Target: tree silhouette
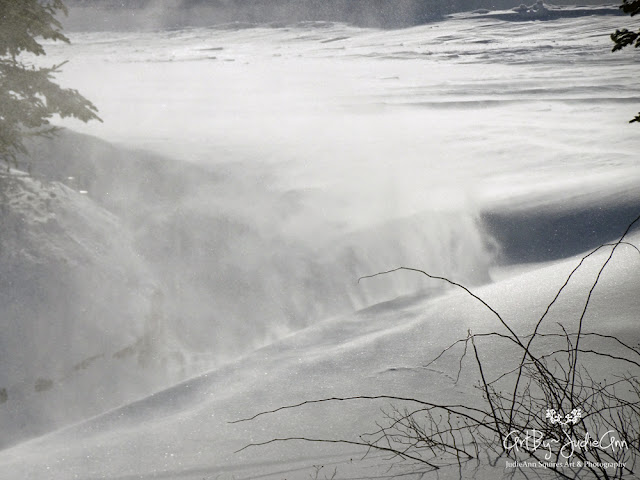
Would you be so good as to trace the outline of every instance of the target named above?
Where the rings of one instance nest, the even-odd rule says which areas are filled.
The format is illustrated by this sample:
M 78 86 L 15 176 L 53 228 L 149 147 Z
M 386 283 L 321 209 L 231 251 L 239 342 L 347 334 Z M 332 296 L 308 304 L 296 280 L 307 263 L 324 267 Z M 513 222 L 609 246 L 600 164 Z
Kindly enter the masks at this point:
M 34 57 L 45 55 L 45 51 L 39 40 L 45 39 L 69 43 L 69 39 L 61 32 L 62 26 L 56 18 L 57 12 L 68 13 L 62 0 L 0 0 L 0 160 L 8 164 L 16 162 L 17 154 L 26 153 L 24 141 L 27 136 L 50 136 L 58 129 L 50 124 L 50 119 L 56 114 L 62 117 L 73 117 L 86 122 L 93 119 L 100 120 L 95 106 L 75 90 L 62 88 L 52 80 L 63 64 L 54 65 L 47 68 L 38 67 L 33 63 Z
M 634 45 L 637 49 L 640 45 L 640 30 L 636 31 L 630 31 L 627 29 L 619 29 L 611 35 L 611 39 L 613 40 L 614 44 L 612 51 L 618 51 L 630 45 Z M 619 7 L 624 13 L 628 14 L 632 17 L 640 12 L 640 0 L 623 0 L 623 4 Z M 628 123 L 640 122 L 640 113 L 639 113 Z

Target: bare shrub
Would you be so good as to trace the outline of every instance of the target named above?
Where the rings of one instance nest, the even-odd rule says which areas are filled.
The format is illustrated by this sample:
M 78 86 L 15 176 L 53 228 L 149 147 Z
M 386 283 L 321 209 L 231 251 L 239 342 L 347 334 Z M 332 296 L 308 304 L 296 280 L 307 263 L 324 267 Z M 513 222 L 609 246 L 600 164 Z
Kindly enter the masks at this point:
M 528 334 L 518 334 L 502 316 L 484 300 L 464 286 L 444 277 L 435 276 L 418 269 L 403 267 L 370 276 L 384 275 L 397 271 L 413 271 L 450 284 L 464 291 L 492 313 L 500 329 L 495 331 L 475 333 L 469 330 L 465 336 L 446 348 L 428 365 L 455 354 L 459 366 L 458 379 L 466 365 L 472 364 L 476 372 L 478 396 L 471 403 L 439 404 L 419 399 L 390 395 L 339 397 L 310 400 L 264 412 L 232 423 L 250 421 L 260 416 L 312 404 L 329 402 L 386 400 L 392 402 L 374 431 L 361 435 L 358 441 L 299 437 L 277 438 L 247 445 L 242 449 L 282 441 L 306 441 L 350 444 L 388 453 L 394 458 L 415 463 L 424 473 L 454 465 L 460 466 L 483 456 L 494 465 L 503 460 L 513 476 L 528 476 L 526 469 L 537 465 L 536 475 L 572 479 L 621 479 L 635 474 L 640 453 L 640 382 L 635 374 L 640 367 L 640 348 L 614 336 L 586 330 L 584 320 L 594 292 L 605 269 L 619 248 L 632 248 L 640 255 L 638 247 L 626 241 L 627 235 L 640 220 L 640 215 L 630 224 L 617 242 L 601 245 L 582 257 Z M 570 328 L 564 325 L 549 326 L 545 321 L 551 309 L 586 260 L 597 252 L 610 249 L 590 286 L 578 317 Z M 486 354 L 508 348 L 516 348 L 519 360 L 515 367 L 498 372 L 486 368 Z M 593 375 L 588 368 L 594 359 L 607 361 L 608 379 Z M 490 352 L 483 349 L 490 341 L 493 347 Z M 472 362 L 462 362 L 468 356 Z

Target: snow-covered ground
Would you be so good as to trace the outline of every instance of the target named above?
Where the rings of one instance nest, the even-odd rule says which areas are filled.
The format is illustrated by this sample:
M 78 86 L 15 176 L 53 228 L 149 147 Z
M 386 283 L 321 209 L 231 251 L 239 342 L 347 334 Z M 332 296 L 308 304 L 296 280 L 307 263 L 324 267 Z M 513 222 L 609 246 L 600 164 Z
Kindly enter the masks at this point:
M 18 192 L 37 189 L 29 178 L 17 178 L 11 220 L 47 214 L 35 200 L 58 188 L 71 221 L 38 222 L 29 239 L 48 238 L 51 242 L 20 254 L 48 255 L 60 270 L 64 249 L 79 245 L 103 251 L 63 285 L 87 287 L 70 324 L 55 308 L 52 313 L 82 348 L 73 348 L 38 325 L 13 325 L 21 342 L 3 341 L 2 381 L 10 386 L 0 416 L 10 427 L 4 444 L 104 411 L 169 383 L 165 364 L 122 363 L 116 354 L 132 347 L 169 360 L 178 351 L 182 374 L 207 373 L 87 421 L 0 451 L 0 477 L 13 479 L 126 478 L 313 478 L 313 465 L 327 465 L 320 478 L 337 468 L 337 478 L 374 478 L 385 474 L 389 462 L 375 455 L 361 462 L 363 450 L 306 443 L 282 443 L 233 453 L 248 443 L 284 436 L 349 439 L 374 428 L 385 402 L 311 406 L 238 425 L 226 422 L 267 409 L 311 398 L 372 394 L 404 395 L 437 401 L 478 396 L 472 384 L 452 381 L 458 363 L 442 362 L 426 370 L 423 365 L 468 330 L 495 330 L 494 319 L 468 297 L 420 275 L 402 272 L 357 283 L 358 277 L 401 266 L 420 268 L 468 284 L 518 328 L 527 331 L 577 262 L 575 255 L 618 236 L 640 211 L 639 127 L 626 123 L 640 108 L 637 86 L 637 51 L 611 52 L 609 34 L 628 20 L 624 17 L 586 16 L 545 21 L 517 21 L 475 13 L 456 15 L 444 21 L 400 30 L 373 30 L 332 23 L 310 23 L 276 27 L 241 25 L 136 33 L 72 33 L 72 45 L 47 45 L 47 62 L 69 59 L 58 79 L 95 101 L 105 124 L 64 124 L 99 139 L 68 133 L 51 145 L 37 144 L 31 168 L 35 176 L 67 183 L 44 188 L 31 198 Z M 622 245 L 596 291 L 585 322 L 638 344 L 638 253 Z M 547 322 L 574 325 L 598 263 L 607 259 L 602 251 L 573 283 Z M 135 280 L 107 294 L 96 286 L 116 284 L 111 267 L 125 271 Z M 105 306 L 81 324 L 82 303 L 112 306 L 113 319 Z M 32 300 L 15 287 L 20 316 Z M 504 473 L 504 462 L 494 469 L 482 466 L 487 479 Z M 27 355 L 45 340 L 53 339 L 35 360 Z M 68 231 L 95 242 L 68 242 Z M 62 382 L 80 364 L 83 376 Z M 147 386 L 138 384 L 145 373 L 154 378 Z

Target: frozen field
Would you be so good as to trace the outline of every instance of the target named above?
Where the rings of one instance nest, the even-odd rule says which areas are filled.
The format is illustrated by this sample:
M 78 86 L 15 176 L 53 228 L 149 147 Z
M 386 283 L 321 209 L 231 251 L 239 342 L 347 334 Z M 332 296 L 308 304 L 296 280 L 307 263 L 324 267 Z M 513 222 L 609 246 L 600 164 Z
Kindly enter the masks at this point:
M 399 30 L 379 30 L 319 22 L 285 26 L 229 25 L 168 31 L 71 33 L 72 45 L 47 45 L 47 62 L 69 61 L 58 78 L 96 103 L 105 124 L 63 124 L 100 140 L 68 133 L 52 147 L 39 145 L 38 155 L 51 157 L 53 168 L 34 167 L 40 175 L 72 181 L 71 188 L 87 192 L 73 204 L 80 212 L 91 201 L 116 217 L 99 221 L 129 248 L 117 268 L 134 271 L 147 291 L 161 292 L 162 344 L 154 352 L 179 360 L 181 370 L 155 365 L 149 385 L 139 386 L 112 354 L 133 337 L 122 317 L 111 327 L 108 309 L 92 318 L 78 341 L 88 346 L 80 352 L 53 340 L 45 353 L 56 363 L 49 376 L 87 357 L 82 378 L 69 376 L 40 397 L 23 394 L 22 405 L 12 404 L 4 445 L 59 427 L 66 427 L 0 451 L 0 477 L 10 479 L 313 479 L 315 465 L 326 465 L 317 478 L 355 479 L 417 474 L 376 454 L 362 460 L 363 448 L 286 441 L 233 453 L 245 445 L 281 436 L 350 439 L 373 429 L 388 401 L 308 406 L 236 425 L 230 421 L 290 403 L 331 396 L 392 395 L 443 401 L 478 396 L 470 376 L 455 384 L 456 360 L 423 366 L 468 330 L 496 330 L 495 319 L 463 293 L 408 271 L 358 282 L 359 277 L 406 265 L 451 278 L 474 289 L 519 330 L 527 333 L 585 251 L 619 237 L 640 211 L 640 127 L 626 123 L 640 110 L 637 51 L 611 52 L 610 32 L 631 22 L 625 17 L 597 15 L 541 21 L 512 21 L 476 14 L 459 14 L 440 22 Z M 604 274 L 584 321 L 592 328 L 639 343 L 640 256 L 633 249 L 620 247 Z M 609 252 L 592 257 L 547 320 L 574 326 L 595 275 Z M 5 342 L 9 366 L 0 379 L 18 392 L 21 367 L 36 379 L 39 372 Z M 498 478 L 507 471 L 503 461 L 462 469 L 463 478 Z M 514 360 L 487 341 L 484 351 L 495 371 Z M 597 375 L 615 367 L 593 361 L 589 368 Z M 438 474 L 422 478 L 459 478 L 458 468 Z M 154 390 L 199 374 L 147 398 Z M 106 265 L 118 262 L 117 255 L 100 260 Z M 639 245 L 637 229 L 627 240 Z

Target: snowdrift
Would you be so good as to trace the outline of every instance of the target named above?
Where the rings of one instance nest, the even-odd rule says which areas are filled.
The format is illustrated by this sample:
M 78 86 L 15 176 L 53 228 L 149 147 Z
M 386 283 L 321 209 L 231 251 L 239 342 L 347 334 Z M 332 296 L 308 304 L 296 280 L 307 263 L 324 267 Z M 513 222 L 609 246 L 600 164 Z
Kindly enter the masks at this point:
M 443 290 L 442 285 L 429 285 L 415 277 L 380 278 L 358 286 L 357 277 L 420 259 L 421 263 L 479 285 L 489 281 L 490 239 L 482 230 L 475 214 L 463 212 L 453 221 L 446 212 L 425 212 L 348 231 L 330 222 L 322 223 L 323 232 L 311 237 L 299 228 L 302 216 L 310 217 L 305 191 L 276 194 L 242 171 L 242 165 L 200 166 L 113 145 L 88 136 L 64 132 L 56 140 L 30 144 L 31 156 L 21 161 L 30 168 L 32 176 L 13 171 L 2 176 L 2 191 L 7 203 L 0 216 L 2 231 L 0 306 L 6 334 L 2 338 L 3 370 L 0 377 L 3 400 L 3 447 L 144 396 L 184 378 L 235 359 L 259 347 L 330 316 L 358 309 L 396 296 L 421 291 L 438 296 Z M 437 258 L 430 251 L 451 252 Z M 247 205 L 246 197 L 253 197 L 256 203 Z
M 152 305 L 155 285 L 133 248 L 130 234 L 117 217 L 96 205 L 86 196 L 60 183 L 42 182 L 16 170 L 0 175 L 0 189 L 2 197 L 0 267 L 0 316 L 3 334 L 0 339 L 2 406 L 0 411 L 3 427 L 0 442 L 3 446 L 115 406 L 166 384 L 152 373 L 141 368 L 141 364 L 159 362 L 163 354 L 160 339 L 144 343 L 158 333 L 153 326 L 158 305 Z
M 424 366 L 443 349 L 471 329 L 476 333 L 499 330 L 494 317 L 478 302 L 456 290 L 438 298 L 410 297 L 388 302 L 353 314 L 327 320 L 264 348 L 231 365 L 216 370 L 118 410 L 0 453 L 0 464 L 7 478 L 165 478 L 182 479 L 205 478 L 307 478 L 315 465 L 325 465 L 329 473 L 335 466 L 342 478 L 375 477 L 412 471 L 375 453 L 362 461 L 363 449 L 299 442 L 282 442 L 233 453 L 249 443 L 284 437 L 357 440 L 359 434 L 375 429 L 375 422 L 384 420 L 380 408 L 389 410 L 391 401 L 360 401 L 310 405 L 294 410 L 283 411 L 241 424 L 227 423 L 269 409 L 310 399 L 356 395 L 387 395 L 404 396 L 437 402 L 473 402 L 481 393 L 475 389 L 475 373 L 463 375 L 456 383 L 457 357 L 453 352 L 429 367 Z M 624 338 L 629 345 L 640 341 L 637 325 L 639 268 L 640 256 L 633 248 L 621 248 L 601 278 L 585 320 L 585 329 Z M 578 258 L 571 259 L 474 290 L 506 319 L 511 327 L 522 333 L 527 332 L 577 263 Z M 568 328 L 574 327 L 589 288 L 608 253 L 602 251 L 587 262 L 552 309 L 544 327 L 549 332 L 559 322 Z M 491 341 L 478 343 L 490 371 L 498 371 L 517 361 L 519 353 L 503 349 L 497 356 Z M 475 464 L 464 466 L 463 477 L 500 478 L 505 471 L 503 462 L 493 468 L 483 462 L 479 470 Z M 616 375 L 616 363 L 587 356 L 584 360 L 594 378 Z M 458 478 L 458 468 L 441 471 L 441 478 Z M 636 245 L 640 239 L 637 232 L 627 239 Z

